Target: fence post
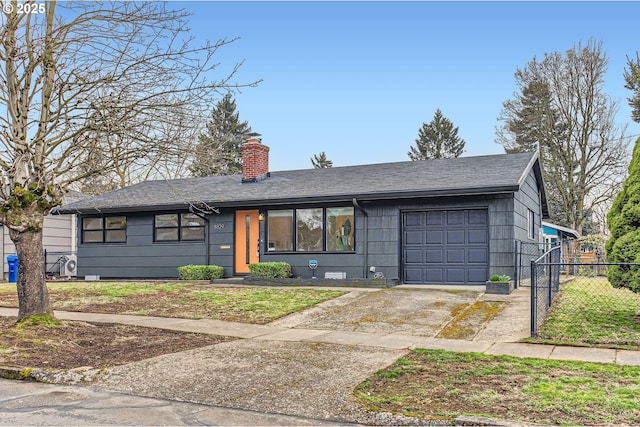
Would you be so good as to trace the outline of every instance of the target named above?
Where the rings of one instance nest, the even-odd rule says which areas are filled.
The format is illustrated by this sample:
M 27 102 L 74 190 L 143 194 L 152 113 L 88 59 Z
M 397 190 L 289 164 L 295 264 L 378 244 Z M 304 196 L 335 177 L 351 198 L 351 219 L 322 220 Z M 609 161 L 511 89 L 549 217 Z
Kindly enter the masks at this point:
M 536 265 L 535 260 L 530 260 L 531 275 L 530 279 L 531 285 L 531 337 L 535 337 L 537 330 L 537 325 L 536 327 L 537 320 L 537 316 L 536 309 L 537 305 L 536 301 L 537 297 L 537 282 Z

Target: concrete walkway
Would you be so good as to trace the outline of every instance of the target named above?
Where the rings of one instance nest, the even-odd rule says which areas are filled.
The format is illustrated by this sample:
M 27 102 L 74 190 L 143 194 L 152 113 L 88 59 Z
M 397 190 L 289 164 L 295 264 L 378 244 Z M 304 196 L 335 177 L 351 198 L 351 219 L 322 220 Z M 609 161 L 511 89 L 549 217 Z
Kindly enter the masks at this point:
M 421 348 L 465 352 L 474 352 L 495 355 L 606 363 L 612 363 L 624 365 L 640 365 L 640 351 L 577 347 L 482 340 L 457 340 L 423 337 L 400 332 L 362 332 L 278 326 L 278 321 L 270 325 L 261 325 L 205 319 L 200 320 L 131 315 L 120 315 L 55 311 L 55 315 L 58 319 L 102 323 L 115 323 L 179 331 L 209 334 L 256 340 L 319 343 L 383 348 L 396 350 Z M 0 308 L 0 316 L 17 316 L 17 309 Z

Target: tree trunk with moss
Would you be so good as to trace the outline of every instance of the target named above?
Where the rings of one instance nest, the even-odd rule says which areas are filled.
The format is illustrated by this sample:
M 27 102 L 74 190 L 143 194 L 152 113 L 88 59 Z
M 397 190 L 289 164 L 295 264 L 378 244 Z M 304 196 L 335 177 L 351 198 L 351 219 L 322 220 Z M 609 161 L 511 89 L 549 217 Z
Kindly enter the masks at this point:
M 3 213 L 5 226 L 9 229 L 9 235 L 15 246 L 18 258 L 17 290 L 19 305 L 18 322 L 33 315 L 53 316 L 53 311 L 50 305 L 45 273 L 45 266 L 43 246 L 43 234 L 44 214 L 58 203 L 52 189 L 48 191 L 32 184 L 28 189 L 19 185 L 15 186 L 8 201 L 8 206 Z
M 40 228 L 19 232 L 10 231 L 10 236 L 16 247 L 19 264 L 17 280 L 17 289 L 19 304 L 18 321 L 34 315 L 42 315 L 53 316 L 53 311 L 50 305 L 49 296 L 46 282 L 42 238 L 42 225 L 43 215 L 37 213 L 30 218 L 31 223 L 40 221 Z

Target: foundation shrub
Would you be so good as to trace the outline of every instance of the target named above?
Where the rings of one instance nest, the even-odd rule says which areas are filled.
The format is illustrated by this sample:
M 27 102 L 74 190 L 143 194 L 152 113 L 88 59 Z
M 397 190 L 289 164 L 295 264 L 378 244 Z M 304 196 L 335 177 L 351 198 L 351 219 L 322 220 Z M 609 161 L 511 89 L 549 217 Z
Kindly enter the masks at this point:
M 182 280 L 208 280 L 219 279 L 223 277 L 223 267 L 214 265 L 188 265 L 184 266 L 178 267 L 179 277 Z
M 284 262 L 264 262 L 260 263 L 249 264 L 250 275 L 255 277 L 266 278 L 288 278 L 292 276 L 292 271 L 291 267 L 288 263 Z

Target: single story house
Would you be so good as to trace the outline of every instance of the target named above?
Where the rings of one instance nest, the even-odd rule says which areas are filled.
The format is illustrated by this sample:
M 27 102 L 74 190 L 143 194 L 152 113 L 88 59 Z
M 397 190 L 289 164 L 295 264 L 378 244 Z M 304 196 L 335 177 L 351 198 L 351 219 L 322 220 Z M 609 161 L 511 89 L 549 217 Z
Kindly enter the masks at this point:
M 539 157 L 535 152 L 435 160 L 415 161 L 275 172 L 269 172 L 269 148 L 255 138 L 243 144 L 243 173 L 236 175 L 149 181 L 62 206 L 55 213 L 78 215 L 78 276 L 96 275 L 105 278 L 177 278 L 177 267 L 190 264 L 211 264 L 223 266 L 225 277 L 247 275 L 250 262 L 288 261 L 297 277 L 324 277 L 327 272 L 348 278 L 373 277 L 374 272 L 407 284 L 483 284 L 491 274 L 512 274 L 515 260 L 515 240 L 541 242 L 542 218 L 549 217 Z M 315 272 L 310 269 L 310 263 L 318 265 Z

